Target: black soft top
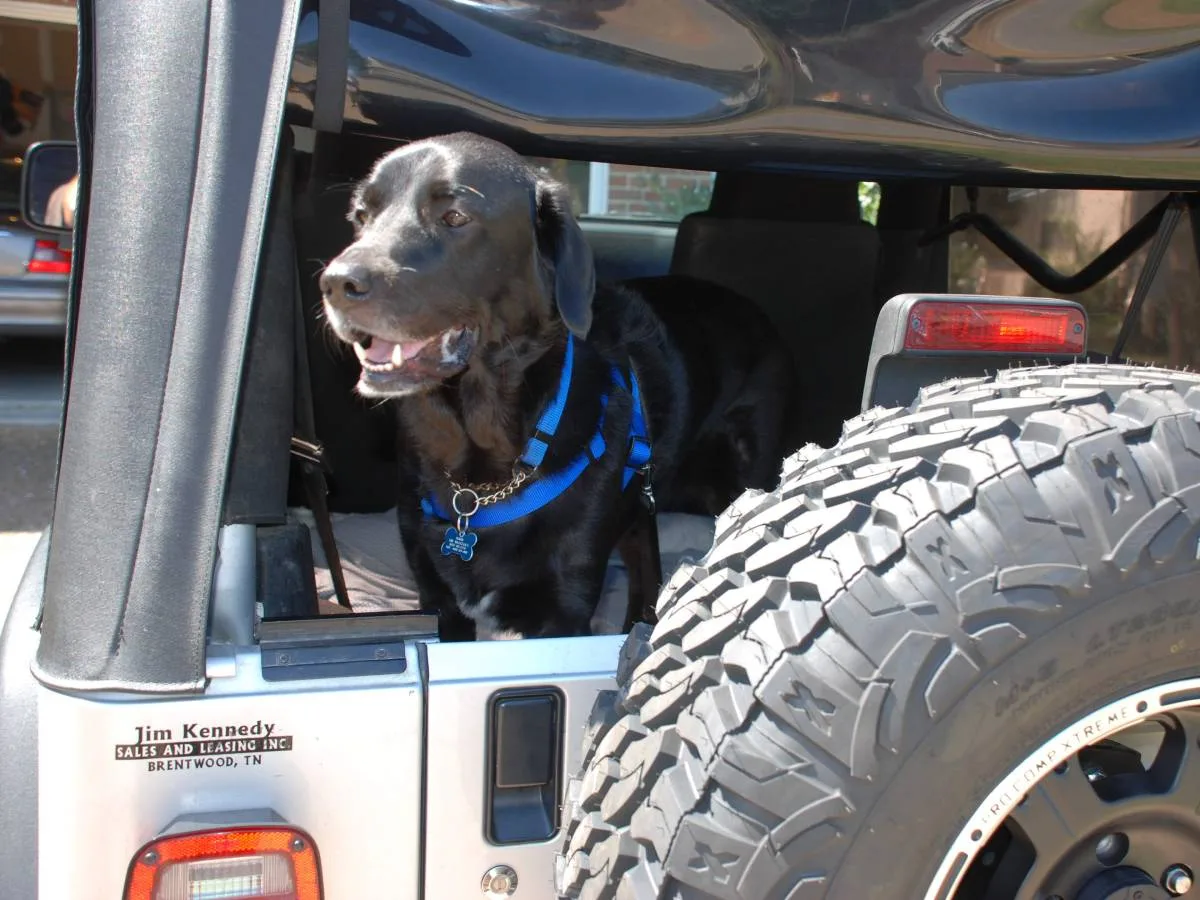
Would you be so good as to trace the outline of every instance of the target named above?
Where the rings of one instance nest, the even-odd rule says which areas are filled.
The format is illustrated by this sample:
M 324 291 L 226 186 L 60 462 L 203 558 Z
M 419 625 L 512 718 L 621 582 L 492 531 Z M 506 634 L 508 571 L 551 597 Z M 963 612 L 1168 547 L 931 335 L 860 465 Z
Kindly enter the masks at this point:
M 1200 80 L 1200 15 L 1128 0 L 1099 4 L 1083 0 L 511 0 L 346 0 L 342 3 L 308 4 L 301 19 L 288 99 L 290 120 L 338 128 L 344 112 L 346 131 L 406 139 L 461 129 L 480 131 L 534 155 L 712 169 L 796 167 L 847 175 L 900 175 L 1020 183 L 1072 180 L 1126 185 L 1146 180 L 1181 185 L 1200 179 L 1200 108 L 1193 99 Z

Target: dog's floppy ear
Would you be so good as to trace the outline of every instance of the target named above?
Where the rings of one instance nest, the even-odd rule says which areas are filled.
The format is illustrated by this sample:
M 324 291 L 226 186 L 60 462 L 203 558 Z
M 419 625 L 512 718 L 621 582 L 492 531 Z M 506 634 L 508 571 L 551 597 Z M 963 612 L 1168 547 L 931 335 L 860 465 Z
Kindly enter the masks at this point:
M 592 324 L 592 304 L 595 287 L 595 272 L 592 252 L 579 225 L 570 211 L 568 198 L 564 189 L 554 183 L 542 181 L 536 185 L 536 223 L 539 251 L 543 259 L 552 264 L 554 299 L 562 320 L 574 335 L 585 338 Z

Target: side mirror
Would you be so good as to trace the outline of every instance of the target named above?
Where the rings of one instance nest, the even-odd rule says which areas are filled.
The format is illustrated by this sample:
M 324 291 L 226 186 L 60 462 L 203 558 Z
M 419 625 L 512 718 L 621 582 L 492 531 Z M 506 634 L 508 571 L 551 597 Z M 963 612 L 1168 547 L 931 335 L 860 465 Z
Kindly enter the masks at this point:
M 46 141 L 31 145 L 26 152 L 22 169 L 21 214 L 26 223 L 37 229 L 68 232 L 73 229 L 77 199 L 78 180 L 76 146 L 72 141 Z

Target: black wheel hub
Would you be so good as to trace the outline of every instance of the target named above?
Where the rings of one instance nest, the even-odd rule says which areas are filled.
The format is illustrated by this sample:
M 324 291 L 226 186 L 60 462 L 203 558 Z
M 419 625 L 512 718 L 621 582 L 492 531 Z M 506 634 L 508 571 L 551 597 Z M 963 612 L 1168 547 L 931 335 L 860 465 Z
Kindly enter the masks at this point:
M 1171 900 L 1171 895 L 1165 890 L 1158 886 L 1153 878 L 1139 869 L 1128 867 L 1121 867 L 1099 873 L 1080 891 L 1075 900 Z
M 1122 732 L 1085 748 L 1044 776 L 1012 811 L 964 877 L 957 897 L 993 900 L 1167 900 L 1192 893 L 1192 873 L 1200 868 L 1200 708 L 1184 708 L 1148 721 L 1150 732 L 1159 727 L 1158 737 Z

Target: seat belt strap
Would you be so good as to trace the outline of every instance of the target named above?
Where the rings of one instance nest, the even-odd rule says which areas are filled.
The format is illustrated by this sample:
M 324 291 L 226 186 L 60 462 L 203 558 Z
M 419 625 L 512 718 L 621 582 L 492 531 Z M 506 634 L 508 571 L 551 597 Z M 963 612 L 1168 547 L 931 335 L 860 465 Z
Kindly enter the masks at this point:
M 317 62 L 316 83 L 313 103 L 312 126 L 317 132 L 340 133 L 343 125 L 348 68 L 350 0 L 320 0 L 318 9 Z
M 351 608 L 327 501 L 328 487 L 325 475 L 328 466 L 323 447 L 315 436 L 315 417 L 308 360 L 308 352 L 299 269 L 297 268 L 294 292 L 296 300 L 294 332 L 295 345 L 294 408 L 295 427 L 291 443 L 292 454 L 299 460 L 304 487 L 316 525 L 338 602 L 347 609 Z

